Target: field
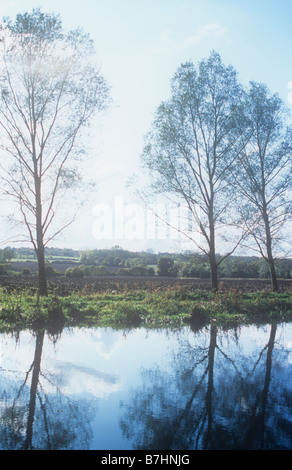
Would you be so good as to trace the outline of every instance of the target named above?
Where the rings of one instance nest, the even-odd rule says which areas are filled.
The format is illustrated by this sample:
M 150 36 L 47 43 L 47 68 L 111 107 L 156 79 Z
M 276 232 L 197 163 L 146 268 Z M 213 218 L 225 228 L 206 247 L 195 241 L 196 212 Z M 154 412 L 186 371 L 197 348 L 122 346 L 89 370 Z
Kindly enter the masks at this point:
M 49 293 L 59 295 L 69 295 L 77 291 L 91 294 L 114 291 L 121 292 L 143 290 L 151 292 L 155 292 L 177 288 L 184 291 L 193 292 L 200 290 L 211 290 L 209 279 L 197 279 L 191 278 L 185 279 L 165 277 L 127 277 L 114 276 L 112 277 L 102 277 L 75 279 L 62 277 L 58 278 L 48 278 L 48 285 Z M 238 290 L 244 292 L 263 292 L 270 290 L 270 281 L 265 279 L 219 279 L 220 290 Z M 37 277 L 33 276 L 0 276 L 0 287 L 4 287 L 9 292 L 30 291 L 31 293 L 36 292 L 38 286 L 37 281 Z M 292 290 L 292 280 L 279 280 L 280 291 Z

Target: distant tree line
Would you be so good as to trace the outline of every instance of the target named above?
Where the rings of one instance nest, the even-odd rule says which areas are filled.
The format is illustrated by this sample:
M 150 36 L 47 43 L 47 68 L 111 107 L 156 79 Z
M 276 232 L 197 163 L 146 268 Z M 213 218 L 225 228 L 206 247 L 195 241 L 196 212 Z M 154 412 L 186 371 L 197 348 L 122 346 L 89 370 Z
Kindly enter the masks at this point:
M 116 246 L 110 249 L 76 250 L 64 248 L 47 248 L 45 252 L 46 256 L 46 270 L 47 276 L 58 276 L 58 263 L 74 262 L 74 266 L 68 268 L 65 275 L 69 277 L 108 276 L 115 274 L 123 276 L 151 276 L 155 275 L 171 277 L 200 278 L 210 278 L 210 268 L 207 255 L 188 251 L 181 253 L 155 253 L 150 250 L 138 252 L 133 252 Z M 268 264 L 261 257 L 253 256 L 233 256 L 224 259 L 220 265 L 219 278 L 257 278 L 268 279 L 270 276 Z M 0 263 L 8 263 L 12 260 L 36 260 L 35 251 L 31 248 L 24 247 L 20 248 L 7 247 L 0 251 Z M 274 260 L 277 277 L 284 279 L 292 279 L 292 258 L 283 258 Z M 53 261 L 55 267 L 51 266 Z
M 36 254 L 34 249 L 30 247 L 12 247 L 8 246 L 1 250 L 0 251 L 1 262 L 7 261 L 11 261 L 13 259 L 18 260 L 23 259 L 27 260 L 30 259 L 32 260 L 37 259 Z M 79 259 L 80 255 L 79 251 L 68 248 L 64 248 L 46 247 L 45 251 L 45 255 L 46 259 L 54 257 L 67 258 L 75 258 Z

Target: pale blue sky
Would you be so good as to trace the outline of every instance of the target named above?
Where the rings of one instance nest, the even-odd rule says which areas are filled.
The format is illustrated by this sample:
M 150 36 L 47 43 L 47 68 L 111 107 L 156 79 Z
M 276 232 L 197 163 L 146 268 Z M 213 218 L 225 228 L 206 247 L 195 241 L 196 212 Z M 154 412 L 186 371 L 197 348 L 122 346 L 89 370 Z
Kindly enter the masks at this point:
M 123 197 L 126 203 L 132 202 L 133 195 L 125 189 L 126 178 L 139 169 L 139 155 L 142 148 L 143 136 L 149 129 L 153 114 L 159 103 L 168 96 L 170 79 L 181 63 L 189 59 L 196 62 L 207 56 L 213 48 L 220 53 L 225 64 L 233 64 L 238 73 L 240 81 L 247 85 L 250 80 L 265 82 L 273 92 L 277 92 L 291 109 L 288 99 L 289 90 L 288 85 L 292 80 L 292 0 L 75 0 L 0 0 L 0 16 L 14 17 L 18 12 L 30 11 L 32 7 L 40 6 L 44 11 L 60 13 L 65 28 L 71 29 L 80 26 L 91 35 L 94 40 L 102 73 L 112 86 L 112 94 L 115 104 L 104 120 L 102 129 L 97 129 L 97 138 L 92 144 L 95 153 L 91 166 L 91 175 L 99 184 L 99 190 L 92 196 L 82 219 L 82 230 L 77 223 L 68 235 L 53 244 L 80 248 L 119 245 L 136 249 L 159 246 L 163 247 L 164 242 L 117 240 L 113 239 L 101 241 L 95 240 L 92 230 L 94 219 L 92 212 L 96 204 L 103 203 L 113 205 L 115 196 Z

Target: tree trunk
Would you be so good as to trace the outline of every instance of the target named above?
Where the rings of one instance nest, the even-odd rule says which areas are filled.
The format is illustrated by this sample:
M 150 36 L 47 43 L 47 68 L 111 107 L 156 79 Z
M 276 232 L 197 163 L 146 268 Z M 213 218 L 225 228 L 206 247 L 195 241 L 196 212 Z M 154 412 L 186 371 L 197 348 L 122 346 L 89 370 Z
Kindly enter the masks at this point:
M 208 354 L 208 386 L 206 396 L 206 409 L 208 418 L 207 425 L 206 433 L 204 437 L 204 449 L 210 450 L 213 449 L 213 439 L 214 435 L 213 422 L 213 407 L 212 400 L 214 392 L 214 375 L 215 359 L 215 355 L 217 336 L 217 328 L 215 324 L 211 324 L 210 335 L 210 342 Z
M 209 243 L 209 257 L 211 276 L 211 286 L 214 291 L 218 291 L 218 269 L 216 260 L 215 241 L 215 226 L 213 216 L 213 200 L 210 205 L 209 212 L 210 210 L 209 217 L 210 234 Z
M 215 254 L 214 252 L 209 254 L 210 265 L 211 275 L 211 286 L 214 291 L 217 291 L 218 289 L 218 272 Z
M 279 290 L 278 281 L 276 273 L 275 266 L 273 258 L 271 258 L 271 260 L 269 262 L 269 266 L 271 278 L 272 289 L 275 291 L 277 291 Z
M 35 354 L 33 364 L 33 370 L 31 383 L 30 394 L 30 400 L 29 404 L 27 425 L 26 434 L 26 438 L 24 444 L 24 450 L 32 450 L 33 430 L 33 426 L 35 417 L 36 401 L 37 392 L 40 372 L 41 364 L 41 360 L 44 337 L 44 331 L 38 331 L 36 339 L 36 343 Z
M 36 227 L 37 249 L 38 269 L 39 291 L 40 296 L 48 296 L 47 285 L 47 281 L 46 277 L 45 264 L 44 245 L 43 238 L 42 215 L 41 190 L 40 178 L 37 176 L 35 176 L 36 200 Z
M 38 272 L 39 290 L 39 294 L 42 296 L 47 296 L 48 294 L 47 287 L 47 283 L 45 267 L 45 260 L 43 243 L 42 245 L 38 247 L 37 251 L 38 265 Z
M 277 325 L 272 323 L 271 328 L 270 337 L 267 346 L 266 370 L 264 385 L 262 397 L 262 409 L 260 414 L 261 430 L 261 449 L 265 448 L 264 447 L 264 440 L 266 427 L 265 424 L 268 417 L 267 406 L 269 389 L 271 380 L 272 364 L 272 355 L 275 344 Z
M 272 239 L 271 235 L 269 218 L 266 209 L 266 203 L 264 206 L 264 219 L 266 235 L 266 242 L 267 256 L 270 272 L 272 288 L 275 292 L 279 290 L 277 277 L 275 267 L 274 259 L 272 253 Z

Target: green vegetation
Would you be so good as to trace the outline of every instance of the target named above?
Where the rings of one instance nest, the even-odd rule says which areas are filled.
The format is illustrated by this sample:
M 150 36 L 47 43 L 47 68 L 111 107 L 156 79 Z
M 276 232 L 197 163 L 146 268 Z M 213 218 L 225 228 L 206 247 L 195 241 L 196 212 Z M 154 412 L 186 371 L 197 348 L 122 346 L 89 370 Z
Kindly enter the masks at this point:
M 196 328 L 215 321 L 220 325 L 227 327 L 247 323 L 273 321 L 292 321 L 292 292 L 277 293 L 271 292 L 242 293 L 236 290 L 220 290 L 215 294 L 210 291 L 199 290 L 191 292 L 176 286 L 166 290 L 154 292 L 138 290 L 128 291 L 120 293 L 115 291 L 90 294 L 81 291 L 64 297 L 58 296 L 40 297 L 24 292 L 20 294 L 8 294 L 4 289 L 0 293 L 0 331 L 19 331 L 23 329 L 47 329 L 50 333 L 66 326 L 97 326 L 123 328 L 127 328 L 144 326 L 148 328 L 177 327 L 188 324 Z
M 210 290 L 193 289 L 187 284 L 183 285 L 175 281 L 164 283 L 163 289 L 160 282 L 150 284 L 149 276 L 156 275 L 156 281 L 160 276 L 175 277 L 191 277 L 208 278 L 210 274 L 207 261 L 204 256 L 188 252 L 180 254 L 143 252 L 131 252 L 118 247 L 106 250 L 94 250 L 83 252 L 51 248 L 46 251 L 46 268 L 47 276 L 53 278 L 67 277 L 68 282 L 89 277 L 114 277 L 118 282 L 106 281 L 104 291 L 94 293 L 86 288 L 86 283 L 74 284 L 74 291 L 60 290 L 46 297 L 38 297 L 34 290 L 29 290 L 24 287 L 18 288 L 18 277 L 15 278 L 15 291 L 9 292 L 3 287 L 0 291 L 0 331 L 19 331 L 26 328 L 31 329 L 44 328 L 51 332 L 65 326 L 109 326 L 119 328 L 127 328 L 143 326 L 148 328 L 177 327 L 187 324 L 197 327 L 215 321 L 219 324 L 227 326 L 253 322 L 292 321 L 292 292 L 244 292 L 221 285 L 216 294 Z M 220 267 L 222 276 L 231 279 L 236 277 L 245 278 L 264 278 L 268 276 L 268 268 L 260 258 L 238 257 L 232 256 L 221 263 Z M 11 274 L 11 266 L 14 260 L 32 260 L 34 254 L 33 250 L 23 248 L 11 250 L 7 248 L 3 254 L 0 266 L 0 275 Z M 119 288 L 118 276 L 136 276 L 142 279 L 138 287 Z M 284 279 L 291 279 L 292 269 L 291 259 L 278 261 L 278 269 Z M 20 273 L 23 280 L 31 278 L 34 274 L 33 268 L 23 267 Z M 68 266 L 65 261 L 70 262 L 70 267 L 61 272 L 58 266 Z M 234 281 L 235 286 L 240 286 L 240 281 Z
M 159 258 L 157 265 L 157 271 L 158 275 L 165 276 L 169 276 L 173 277 L 177 276 L 178 269 L 175 269 L 175 265 L 174 261 L 171 257 L 167 256 L 163 256 Z
M 115 275 L 124 276 L 154 276 L 152 275 L 183 278 L 195 278 L 210 279 L 210 269 L 207 257 L 201 254 L 192 252 L 176 253 L 154 253 L 150 250 L 143 252 L 132 252 L 117 246 L 108 249 L 101 249 L 78 251 L 70 249 L 46 248 L 45 254 L 46 258 L 46 276 L 51 277 L 64 275 L 69 277 L 111 276 Z M 254 256 L 230 256 L 222 261 L 218 269 L 219 278 L 243 278 L 266 279 L 270 277 L 268 264 L 262 258 Z M 0 275 L 10 275 L 16 272 L 12 270 L 14 262 L 35 261 L 35 254 L 32 248 L 15 248 L 7 247 L 0 251 Z M 275 260 L 278 279 L 292 279 L 292 258 Z M 23 271 L 22 267 L 20 273 L 25 275 L 33 274 L 33 269 Z M 72 264 L 62 272 L 60 267 L 69 263 Z M 82 273 L 78 270 L 72 271 L 77 267 L 81 269 Z M 37 264 L 35 264 L 34 274 L 37 270 Z

